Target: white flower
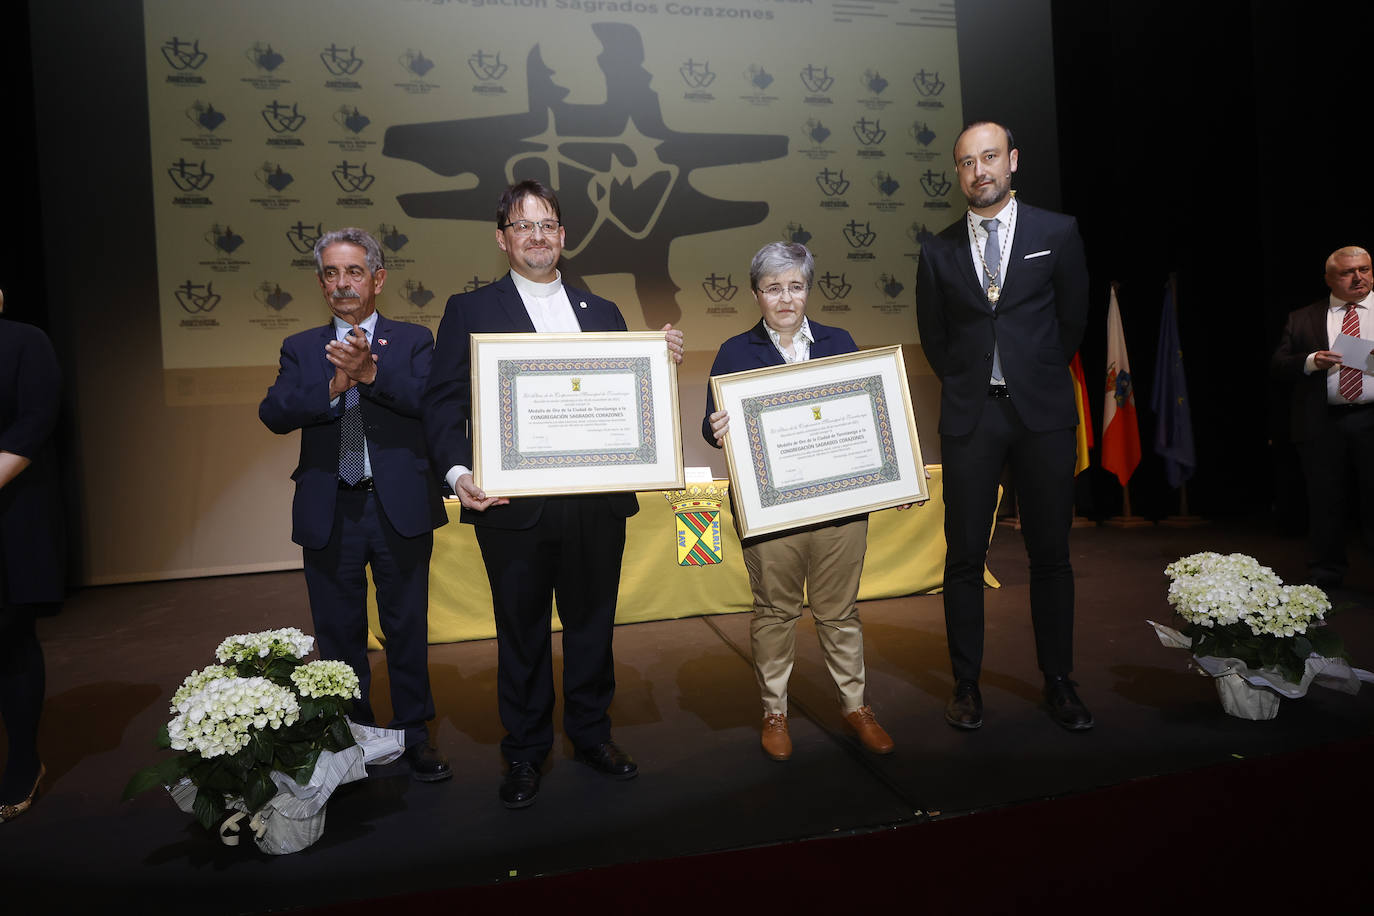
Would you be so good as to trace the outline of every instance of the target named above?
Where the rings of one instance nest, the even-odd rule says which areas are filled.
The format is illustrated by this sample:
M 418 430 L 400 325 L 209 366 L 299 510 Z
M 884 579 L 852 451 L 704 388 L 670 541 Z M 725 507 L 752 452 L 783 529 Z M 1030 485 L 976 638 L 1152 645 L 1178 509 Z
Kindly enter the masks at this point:
M 235 676 L 235 672 L 228 667 L 217 665 L 211 665 L 199 671 L 194 671 L 186 677 L 179 689 L 175 692 L 171 702 L 169 711 L 173 713 L 178 712 L 181 703 L 208 683 L 223 678 L 231 678 Z
M 195 751 L 206 758 L 235 753 L 250 743 L 249 728 L 277 728 L 295 723 L 299 717 L 299 702 L 291 691 L 260 677 L 246 678 L 222 677 L 207 682 L 181 699 L 173 708 L 179 713 L 167 726 L 172 749 Z
M 1285 637 L 1305 633 L 1308 627 L 1323 619 L 1331 604 L 1323 591 L 1311 585 L 1285 586 L 1271 568 L 1260 565 L 1254 558 L 1241 554 L 1222 555 L 1211 552 L 1202 552 L 1182 558 L 1167 566 L 1165 572 L 1171 580 L 1167 600 L 1184 619 L 1196 625 L 1209 628 L 1244 623 L 1253 635 Z
M 360 685 L 356 674 L 350 666 L 344 662 L 335 660 L 322 660 L 312 662 L 297 668 L 291 672 L 291 679 L 297 690 L 302 696 L 311 697 L 337 696 L 344 698 L 361 699 Z
M 216 655 L 221 662 L 240 661 L 254 657 L 265 658 L 270 656 L 302 658 L 313 649 L 314 638 L 293 627 L 242 635 L 235 635 L 225 638 L 217 648 Z

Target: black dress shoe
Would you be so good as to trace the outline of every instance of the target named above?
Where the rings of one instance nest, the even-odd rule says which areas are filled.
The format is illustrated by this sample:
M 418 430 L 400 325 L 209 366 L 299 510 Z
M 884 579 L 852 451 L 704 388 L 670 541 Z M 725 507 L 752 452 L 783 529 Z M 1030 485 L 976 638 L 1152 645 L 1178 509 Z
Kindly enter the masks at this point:
M 525 761 L 516 761 L 511 763 L 499 789 L 499 795 L 504 806 L 509 809 L 523 808 L 532 805 L 539 790 L 541 774 L 538 766 L 533 763 Z
M 1075 683 L 1064 676 L 1046 677 L 1045 688 L 1045 698 L 1047 707 L 1051 716 L 1057 724 L 1070 731 L 1084 731 L 1092 728 L 1094 724 L 1093 717 L 1074 691 Z
M 423 782 L 435 782 L 445 780 L 452 776 L 450 765 L 434 744 L 428 741 L 406 747 L 403 757 L 410 767 L 414 779 Z
M 981 696 L 977 682 L 962 680 L 956 683 L 954 694 L 945 709 L 945 719 L 953 727 L 965 730 L 973 730 L 981 727 L 983 723 L 983 713 Z
M 622 750 L 611 740 L 591 748 L 579 748 L 576 752 L 576 759 L 602 774 L 616 779 L 625 780 L 633 778 L 638 774 L 638 766 L 629 755 Z

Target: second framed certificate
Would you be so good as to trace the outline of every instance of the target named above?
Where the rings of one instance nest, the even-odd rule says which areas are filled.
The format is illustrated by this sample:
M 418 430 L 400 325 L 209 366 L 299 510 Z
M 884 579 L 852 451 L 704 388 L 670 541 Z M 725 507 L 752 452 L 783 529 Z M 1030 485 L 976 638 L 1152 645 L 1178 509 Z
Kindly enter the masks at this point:
M 792 364 L 713 377 L 710 381 L 716 406 L 729 412 L 730 422 L 724 443 L 740 537 L 747 538 L 927 499 L 928 493 L 901 348 L 890 346 Z
M 565 493 L 678 489 L 684 486 L 676 370 L 661 332 L 471 334 L 474 480 L 490 496 L 548 495 Z

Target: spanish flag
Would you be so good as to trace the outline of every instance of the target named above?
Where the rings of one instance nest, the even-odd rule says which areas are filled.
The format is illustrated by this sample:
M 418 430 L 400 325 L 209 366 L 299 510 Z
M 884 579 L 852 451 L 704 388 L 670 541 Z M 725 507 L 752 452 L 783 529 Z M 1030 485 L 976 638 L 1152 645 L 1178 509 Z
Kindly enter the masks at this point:
M 1078 421 L 1076 429 L 1076 458 L 1074 474 L 1076 476 L 1089 466 L 1089 451 L 1094 443 L 1094 432 L 1088 412 L 1089 405 L 1086 382 L 1079 353 L 1075 353 L 1070 365 L 1070 369 L 1074 379 L 1074 395 Z

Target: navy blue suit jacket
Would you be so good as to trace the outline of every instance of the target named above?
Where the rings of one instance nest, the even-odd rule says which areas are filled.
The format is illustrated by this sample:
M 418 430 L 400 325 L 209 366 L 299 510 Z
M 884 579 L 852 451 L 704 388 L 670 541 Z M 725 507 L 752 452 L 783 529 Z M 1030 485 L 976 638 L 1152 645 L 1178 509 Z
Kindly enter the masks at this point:
M 424 423 L 435 470 L 442 479 L 455 465 L 473 467 L 473 454 L 469 423 L 471 416 L 471 380 L 470 335 L 474 333 L 533 333 L 535 328 L 509 272 L 495 282 L 471 292 L 450 296 L 439 329 L 432 368 L 424 395 Z M 463 522 L 499 528 L 522 529 L 531 527 L 539 520 L 544 503 L 544 497 L 521 497 L 477 513 L 463 508 L 460 517 Z M 583 332 L 625 331 L 627 327 L 622 315 L 613 302 L 564 284 L 564 288 Z M 627 518 L 638 511 L 637 497 L 632 493 L 606 494 L 614 514 Z
M 714 376 L 784 364 L 785 360 L 768 335 L 765 322 L 761 320 L 750 330 L 726 340 L 721 346 L 713 363 L 710 375 Z M 851 335 L 845 330 L 824 325 L 807 318 L 814 339 L 810 352 L 811 358 L 820 358 L 854 352 L 858 349 Z M 706 410 L 702 425 L 702 435 L 713 446 L 720 447 L 712 434 L 709 417 L 716 410 L 711 389 L 708 382 Z
M 377 377 L 372 385 L 358 385 L 368 451 L 376 494 L 390 524 L 405 538 L 428 533 L 447 522 L 438 485 L 428 462 L 421 413 L 421 400 L 433 353 L 433 337 L 426 327 L 387 319 L 378 313 L 370 350 L 377 358 Z M 300 462 L 292 475 L 296 485 L 292 516 L 292 541 L 310 550 L 326 546 L 332 530 L 337 495 L 341 421 L 345 398 L 331 406 L 328 388 L 336 370 L 325 356 L 326 343 L 336 338 L 333 324 L 289 336 L 282 345 L 279 374 L 259 408 L 260 420 L 276 434 L 301 430 Z
M 1082 241 L 1073 217 L 1019 203 L 1014 236 L 1007 258 L 1006 282 L 994 311 L 979 281 L 981 267 L 974 265 L 965 219 L 957 222 L 923 244 L 917 271 L 916 303 L 917 319 L 924 354 L 942 384 L 940 434 L 960 437 L 974 431 L 986 403 L 995 341 L 1014 408 L 1027 428 L 1036 432 L 1075 427 L 1077 420 L 1072 379 L 1068 367 L 1085 331 L 1088 306 L 1088 277 Z

